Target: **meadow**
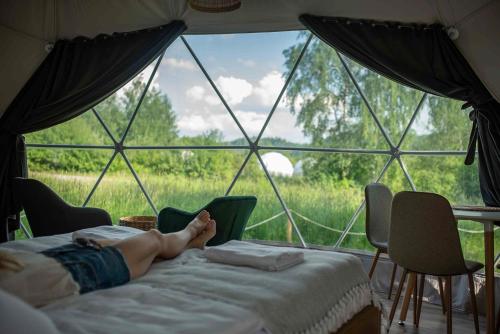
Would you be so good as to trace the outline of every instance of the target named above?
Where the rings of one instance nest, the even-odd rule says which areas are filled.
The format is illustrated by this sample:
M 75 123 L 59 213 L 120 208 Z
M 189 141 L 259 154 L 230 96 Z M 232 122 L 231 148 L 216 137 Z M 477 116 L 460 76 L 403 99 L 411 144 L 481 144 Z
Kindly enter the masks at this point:
M 297 224 L 306 242 L 311 245 L 334 245 L 341 234 L 336 230 L 343 230 L 354 212 L 363 199 L 363 188 L 347 184 L 306 180 L 302 178 L 278 178 L 275 181 Z M 215 197 L 223 196 L 232 178 L 194 178 L 180 175 L 172 176 L 146 173 L 139 176 L 158 210 L 168 206 L 190 211 L 198 209 Z M 231 195 L 255 195 L 258 199 L 257 205 L 247 225 L 248 230 L 244 234 L 244 239 L 253 239 L 291 242 L 298 243 L 298 238 L 290 233 L 290 225 L 270 184 L 265 177 L 242 176 L 231 191 Z M 103 208 L 110 213 L 115 225 L 120 217 L 130 215 L 153 215 L 154 213 L 130 173 L 113 173 L 105 176 L 87 206 Z M 93 174 L 34 172 L 29 175 L 47 184 L 69 203 L 81 206 L 99 175 Z M 340 247 L 360 250 L 373 251 L 364 234 L 364 211 L 357 220 L 351 231 L 355 233 L 347 236 Z M 466 258 L 483 261 L 483 242 L 482 233 L 459 232 Z M 481 231 L 480 226 L 473 222 L 459 222 L 459 227 L 463 229 Z M 252 226 L 276 216 L 278 217 L 252 228 Z M 16 238 L 25 238 L 19 229 Z M 500 247 L 500 241 L 496 241 L 495 247 Z

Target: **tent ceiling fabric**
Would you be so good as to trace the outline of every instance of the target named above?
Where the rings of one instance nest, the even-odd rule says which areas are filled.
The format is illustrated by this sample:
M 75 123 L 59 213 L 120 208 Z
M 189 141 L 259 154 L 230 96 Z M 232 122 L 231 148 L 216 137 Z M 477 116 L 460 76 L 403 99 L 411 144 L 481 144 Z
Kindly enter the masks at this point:
M 496 100 L 500 102 L 500 12 L 500 0 L 405 0 L 387 0 L 383 1 L 363 0 L 242 0 L 241 8 L 233 12 L 214 14 L 194 11 L 186 4 L 185 0 L 2 0 L 0 6 L 0 39 L 2 43 L 0 59 L 2 65 L 0 85 L 0 116 L 23 85 L 47 55 L 46 45 L 58 39 L 80 36 L 92 37 L 102 33 L 132 31 L 165 24 L 175 19 L 183 20 L 188 26 L 187 34 L 235 33 L 248 32 L 277 31 L 304 29 L 298 18 L 299 14 L 307 13 L 315 15 L 346 17 L 416 23 L 440 23 L 446 26 L 456 26 L 460 36 L 454 42 Z

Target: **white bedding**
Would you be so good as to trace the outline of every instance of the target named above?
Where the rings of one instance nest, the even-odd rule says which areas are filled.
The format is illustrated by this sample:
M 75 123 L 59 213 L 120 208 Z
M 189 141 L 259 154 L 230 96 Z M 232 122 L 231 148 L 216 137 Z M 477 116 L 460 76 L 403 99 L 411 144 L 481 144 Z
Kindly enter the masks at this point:
M 156 263 L 146 275 L 123 286 L 69 298 L 42 308 L 63 333 L 255 333 L 264 329 L 273 333 L 326 333 L 336 331 L 354 315 L 372 302 L 372 296 L 368 278 L 358 258 L 352 255 L 342 253 L 305 250 L 304 263 L 280 272 L 268 272 L 246 267 L 238 267 L 208 262 L 201 250 L 190 250 L 173 260 Z M 5 243 L 2 247 L 36 251 L 63 244 L 71 241 L 71 234 Z M 141 232 L 132 228 L 107 226 L 90 229 L 96 238 L 112 238 L 119 239 Z

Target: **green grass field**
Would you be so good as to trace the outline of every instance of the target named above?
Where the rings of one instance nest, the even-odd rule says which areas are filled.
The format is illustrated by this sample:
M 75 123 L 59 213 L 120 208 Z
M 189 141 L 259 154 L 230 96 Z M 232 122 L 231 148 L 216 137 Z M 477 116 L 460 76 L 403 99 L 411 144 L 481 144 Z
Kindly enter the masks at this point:
M 342 230 L 363 199 L 363 189 L 348 185 L 325 183 L 312 183 L 299 178 L 288 179 L 276 178 L 275 182 L 288 206 L 292 211 L 298 226 L 306 242 L 310 244 L 325 245 L 333 245 L 341 234 L 330 229 Z M 198 209 L 215 197 L 223 196 L 232 179 L 189 179 L 183 176 L 164 176 L 147 174 L 140 177 L 158 210 L 167 206 L 188 210 Z M 128 215 L 150 215 L 154 214 L 133 177 L 128 174 L 113 174 L 105 176 L 92 198 L 88 206 L 99 207 L 108 211 L 116 225 L 120 217 Z M 283 212 L 282 208 L 269 182 L 264 177 L 252 178 L 247 176 L 239 179 L 231 192 L 232 195 L 255 195 L 258 199 L 258 203 L 247 226 L 251 226 Z M 47 184 L 71 204 L 81 205 L 97 179 L 97 175 L 79 175 L 47 173 L 31 173 L 30 177 L 38 179 Z M 285 215 L 281 214 L 276 218 L 245 232 L 244 238 L 279 241 L 289 241 L 289 225 Z M 483 262 L 483 240 L 481 232 L 475 234 L 460 232 L 465 257 Z M 345 248 L 369 250 L 373 250 L 362 233 L 364 229 L 364 211 L 356 222 L 352 230 L 357 234 L 349 235 L 340 246 Z M 473 222 L 460 222 L 459 227 L 470 230 L 480 230 L 480 226 Z M 298 239 L 294 234 L 291 240 L 297 243 Z M 17 238 L 23 238 L 22 232 L 18 231 Z M 327 229 L 310 222 L 311 221 L 324 225 Z M 495 247 L 500 247 L 500 241 L 497 241 Z

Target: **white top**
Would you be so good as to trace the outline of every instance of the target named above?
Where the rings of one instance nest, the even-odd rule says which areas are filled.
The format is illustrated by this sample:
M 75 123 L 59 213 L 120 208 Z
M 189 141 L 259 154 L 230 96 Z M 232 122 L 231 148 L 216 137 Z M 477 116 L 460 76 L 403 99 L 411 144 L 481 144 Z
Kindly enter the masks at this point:
M 57 261 L 42 254 L 33 252 L 5 249 L 0 249 L 0 257 L 8 257 L 13 258 L 21 265 L 16 268 L 5 268 L 0 265 L 0 288 L 34 306 L 39 307 L 50 303 L 61 298 L 79 294 L 79 285 L 73 279 L 70 273 Z

